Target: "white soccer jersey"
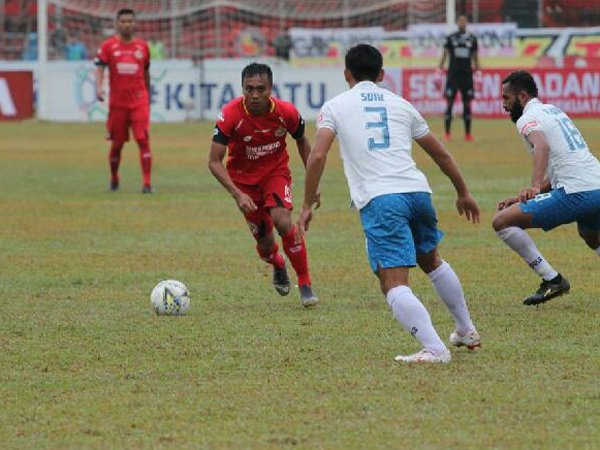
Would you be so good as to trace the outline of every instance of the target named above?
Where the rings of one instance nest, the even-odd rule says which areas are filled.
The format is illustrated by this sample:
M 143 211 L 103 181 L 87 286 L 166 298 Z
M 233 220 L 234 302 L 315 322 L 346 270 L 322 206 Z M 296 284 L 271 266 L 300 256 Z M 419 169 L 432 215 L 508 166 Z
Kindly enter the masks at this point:
M 432 192 L 424 174 L 417 168 L 412 156 L 412 140 L 425 136 L 430 130 L 424 119 L 409 102 L 370 81 L 363 81 L 324 104 L 317 120 L 317 128 L 328 128 L 337 134 L 340 144 L 340 151 L 352 201 L 358 209 L 362 209 L 374 197 L 391 193 Z
M 569 117 L 559 108 L 550 104 L 545 104 L 534 98 L 526 104 L 523 114 L 516 123 L 517 129 L 530 153 L 533 154 L 533 148 L 526 138 L 532 131 L 542 131 L 550 147 L 547 173 L 553 189 L 564 188 L 566 193 L 572 193 L 600 189 L 600 163 L 590 151 L 584 139 Z

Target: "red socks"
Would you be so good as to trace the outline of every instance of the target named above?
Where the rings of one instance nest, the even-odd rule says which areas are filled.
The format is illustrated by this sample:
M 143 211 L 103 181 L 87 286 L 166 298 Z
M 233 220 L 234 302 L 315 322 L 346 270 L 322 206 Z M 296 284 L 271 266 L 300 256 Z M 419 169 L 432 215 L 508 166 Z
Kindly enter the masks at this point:
M 279 247 L 276 242 L 273 247 L 267 252 L 262 252 L 260 247 L 256 245 L 256 249 L 261 259 L 279 269 L 284 267 L 285 263 L 283 256 L 279 252 Z
M 149 141 L 146 139 L 138 141 L 138 144 L 140 152 L 140 162 L 142 170 L 143 178 L 143 182 L 144 186 L 151 186 L 151 174 L 152 158 L 150 150 Z
M 295 239 L 296 226 L 294 224 L 289 232 L 282 236 L 283 247 L 286 254 L 298 276 L 298 282 L 299 286 L 306 285 L 311 286 L 311 282 L 309 274 L 306 246 L 303 237 L 300 242 L 296 242 Z
M 115 183 L 118 184 L 119 182 L 118 170 L 120 165 L 121 157 L 121 152 L 123 147 L 123 143 L 115 143 L 113 142 L 109 151 L 108 158 L 110 167 L 111 175 L 111 183 Z

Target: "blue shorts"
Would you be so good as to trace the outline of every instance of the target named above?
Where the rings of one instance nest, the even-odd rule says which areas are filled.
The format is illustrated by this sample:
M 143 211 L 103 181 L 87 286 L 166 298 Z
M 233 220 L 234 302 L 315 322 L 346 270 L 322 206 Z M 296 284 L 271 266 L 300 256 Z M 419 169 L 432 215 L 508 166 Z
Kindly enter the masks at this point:
M 567 194 L 562 187 L 546 193 L 540 194 L 528 201 L 519 205 L 523 213 L 532 214 L 532 224 L 547 231 L 561 225 L 570 223 L 577 222 L 579 228 L 586 231 L 600 231 L 600 190 L 587 191 Z
M 431 194 L 423 192 L 381 195 L 372 199 L 360 212 L 361 220 L 366 239 L 366 251 L 372 271 L 376 273 L 379 268 L 412 267 L 416 266 L 416 254 L 426 254 L 435 249 L 442 238 L 443 233 L 438 230 L 436 214 L 431 201 Z

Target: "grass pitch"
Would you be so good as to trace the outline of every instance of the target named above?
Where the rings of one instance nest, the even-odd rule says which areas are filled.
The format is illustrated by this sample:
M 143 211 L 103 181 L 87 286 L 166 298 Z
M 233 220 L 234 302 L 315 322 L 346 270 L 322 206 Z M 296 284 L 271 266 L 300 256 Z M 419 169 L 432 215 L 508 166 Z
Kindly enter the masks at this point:
M 483 211 L 482 224 L 475 226 L 457 216 L 450 182 L 438 172 L 420 149 L 414 150 L 418 162 L 429 178 L 445 238 L 439 250 L 460 276 L 484 345 L 476 354 L 453 350 L 453 363 L 442 366 L 404 366 L 393 361 L 395 354 L 417 351 L 418 346 L 391 317 L 374 276 L 369 271 L 357 212 L 348 209 L 348 194 L 337 151 L 331 154 L 321 188 L 323 201 L 307 238 L 314 286 L 322 301 L 314 310 L 301 309 L 297 289 L 283 299 L 270 286 L 270 269 L 256 257 L 253 241 L 233 201 L 205 168 L 213 125 L 205 122 L 152 127 L 155 195 L 140 195 L 141 176 L 134 142 L 125 147 L 121 192 L 108 193 L 107 145 L 102 141 L 103 125 L 28 123 L 0 124 L 0 301 L 0 446 L 5 449 L 116 449 L 120 448 L 259 449 L 301 448 L 306 449 L 593 449 L 600 443 L 600 362 L 598 257 L 580 241 L 572 225 L 549 233 L 531 232 L 548 261 L 571 280 L 572 293 L 539 307 L 524 307 L 520 301 L 537 287 L 538 278 L 494 235 L 490 225 L 495 202 L 519 191 L 529 182 L 531 162 L 510 122 L 474 120 L 475 143 L 449 143 Z M 185 281 L 192 293 L 191 315 L 184 317 L 156 317 L 149 307 L 149 292 L 164 277 Z M 413 289 L 430 311 L 437 330 L 446 338 L 454 326 L 426 277 L 415 269 L 410 277 Z M 600 142 L 597 120 L 576 121 L 597 156 Z M 303 170 L 292 144 L 296 205 L 302 198 Z M 433 120 L 433 130 L 441 135 L 441 122 Z M 460 136 L 461 120 L 454 121 L 455 135 Z

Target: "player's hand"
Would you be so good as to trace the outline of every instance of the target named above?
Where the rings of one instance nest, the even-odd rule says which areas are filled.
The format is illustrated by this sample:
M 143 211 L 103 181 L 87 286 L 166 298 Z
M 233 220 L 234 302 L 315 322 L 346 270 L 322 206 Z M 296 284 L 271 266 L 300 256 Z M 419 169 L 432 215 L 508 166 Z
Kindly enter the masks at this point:
M 499 202 L 498 203 L 496 207 L 498 212 L 504 209 L 505 209 L 511 205 L 519 202 L 519 198 L 517 197 L 512 197 L 503 200 Z
M 315 206 L 314 208 L 315 210 L 319 208 L 321 204 L 321 196 L 320 191 L 317 187 L 317 190 L 314 198 L 313 203 Z
M 101 90 L 97 90 L 96 93 L 96 97 L 99 102 L 104 102 L 105 98 L 104 92 Z
M 540 192 L 540 188 L 538 187 L 530 187 L 525 189 L 524 189 L 520 192 L 519 197 L 519 201 L 521 202 L 525 202 L 537 196 Z
M 479 223 L 480 219 L 480 211 L 477 203 L 473 197 L 469 194 L 457 197 L 456 203 L 456 207 L 458 211 L 461 216 L 464 214 L 467 220 L 471 221 L 474 223 Z
M 313 216 L 313 212 L 311 207 L 305 204 L 304 204 L 301 211 L 296 224 L 296 241 L 300 241 L 301 237 L 305 235 L 308 230 Z
M 254 211 L 258 208 L 255 203 L 250 196 L 240 191 L 235 197 L 236 202 L 238 207 L 242 213 L 246 214 Z

